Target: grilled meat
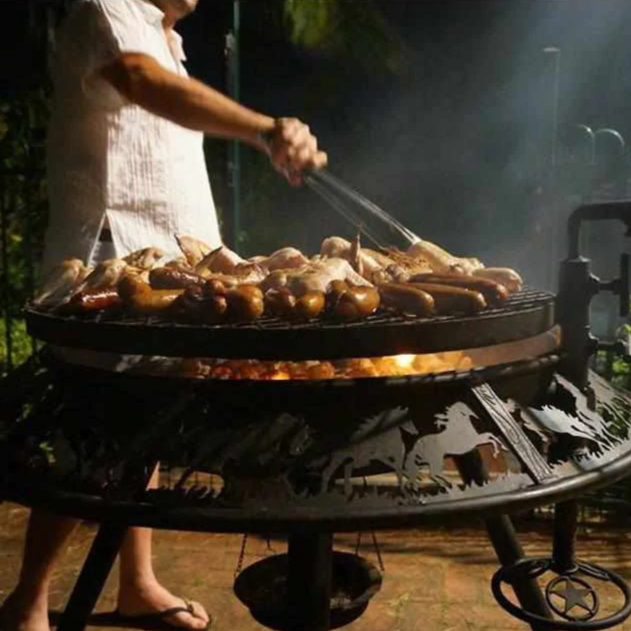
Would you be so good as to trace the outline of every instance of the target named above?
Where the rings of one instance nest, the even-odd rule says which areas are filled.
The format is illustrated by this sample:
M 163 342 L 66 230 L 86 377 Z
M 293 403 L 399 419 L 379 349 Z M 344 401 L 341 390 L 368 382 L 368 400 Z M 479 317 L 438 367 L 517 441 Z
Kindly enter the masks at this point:
M 68 301 L 86 277 L 92 270 L 85 266 L 81 260 L 77 259 L 69 259 L 64 261 L 50 270 L 41 283 L 39 291 L 32 303 L 45 308 L 56 307 Z

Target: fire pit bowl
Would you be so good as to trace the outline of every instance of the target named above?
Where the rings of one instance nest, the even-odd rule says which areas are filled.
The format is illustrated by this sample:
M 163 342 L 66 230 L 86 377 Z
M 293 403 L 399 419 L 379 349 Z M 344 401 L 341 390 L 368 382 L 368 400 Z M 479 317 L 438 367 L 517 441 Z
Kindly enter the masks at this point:
M 281 631 L 292 628 L 291 623 L 292 616 L 287 604 L 288 554 L 272 556 L 251 565 L 241 572 L 235 581 L 234 590 L 240 601 L 249 608 L 252 615 L 257 621 L 267 627 Z M 382 575 L 376 567 L 365 559 L 354 554 L 334 551 L 332 559 L 331 601 L 330 612 L 330 629 L 338 628 L 351 623 L 363 614 L 373 596 L 381 589 Z

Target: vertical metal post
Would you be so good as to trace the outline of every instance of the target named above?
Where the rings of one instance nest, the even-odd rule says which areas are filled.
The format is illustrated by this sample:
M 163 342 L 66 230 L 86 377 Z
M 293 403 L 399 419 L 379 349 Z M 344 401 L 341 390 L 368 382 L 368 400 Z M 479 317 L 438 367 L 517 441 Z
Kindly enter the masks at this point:
M 550 164 L 551 168 L 550 175 L 554 177 L 558 159 L 557 153 L 558 147 L 559 108 L 560 90 L 560 64 L 561 52 L 559 48 L 553 47 L 548 47 L 543 50 L 545 54 L 553 56 L 552 100 L 551 125 L 549 143 L 549 148 Z
M 238 250 L 241 226 L 241 149 L 240 142 L 236 140 L 229 143 L 228 154 L 228 181 L 232 194 L 232 227 L 231 244 L 234 250 Z M 226 48 L 228 83 L 228 92 L 231 98 L 240 102 L 240 33 L 241 13 L 240 0 L 233 0 L 233 27 L 226 37 Z
M 333 537 L 331 533 L 317 533 L 307 534 L 291 533 L 288 542 L 288 583 L 289 631 L 328 631 L 330 627 L 330 606 L 332 571 L 332 558 Z
M 549 166 L 546 185 L 547 191 L 547 205 L 550 216 L 549 228 L 550 232 L 550 260 L 547 267 L 551 275 L 548 284 L 549 288 L 554 289 L 555 278 L 554 272 L 561 258 L 559 254 L 559 245 L 563 237 L 563 231 L 564 221 L 560 220 L 560 210 L 558 184 L 558 141 L 561 67 L 561 50 L 556 47 L 545 47 L 542 52 L 551 58 L 551 105 L 550 126 L 548 144 Z

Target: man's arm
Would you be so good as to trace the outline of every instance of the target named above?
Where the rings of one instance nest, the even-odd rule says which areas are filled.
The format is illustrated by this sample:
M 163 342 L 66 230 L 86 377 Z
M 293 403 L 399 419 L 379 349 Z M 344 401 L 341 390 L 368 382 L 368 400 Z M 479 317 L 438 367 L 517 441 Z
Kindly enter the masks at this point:
M 219 92 L 194 79 L 178 75 L 166 69 L 150 56 L 136 53 L 125 53 L 100 71 L 102 77 L 131 102 L 155 114 L 182 126 L 216 136 L 241 140 L 261 150 L 269 153 L 276 168 L 282 171 L 301 171 L 308 168 L 320 168 L 326 165 L 326 154 L 318 151 L 316 138 L 311 135 L 308 127 L 296 119 L 275 119 L 245 108 Z

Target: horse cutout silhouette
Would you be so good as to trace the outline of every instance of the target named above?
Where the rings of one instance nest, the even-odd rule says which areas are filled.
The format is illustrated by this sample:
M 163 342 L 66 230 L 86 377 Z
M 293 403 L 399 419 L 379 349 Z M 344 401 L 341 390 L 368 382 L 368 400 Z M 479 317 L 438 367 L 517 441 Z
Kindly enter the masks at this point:
M 419 474 L 426 466 L 429 470 L 429 475 L 431 479 L 441 486 L 452 487 L 451 483 L 444 476 L 444 458 L 450 456 L 459 456 L 470 452 L 482 445 L 488 444 L 492 445 L 494 459 L 498 456 L 504 445 L 500 438 L 489 432 L 478 433 L 472 422 L 472 418 L 477 418 L 474 412 L 464 402 L 456 402 L 447 408 L 444 414 L 437 414 L 434 418 L 435 426 L 442 431 L 419 436 L 405 457 L 403 468 L 407 478 L 417 482 Z

